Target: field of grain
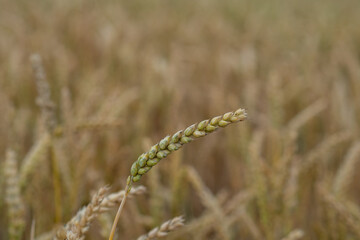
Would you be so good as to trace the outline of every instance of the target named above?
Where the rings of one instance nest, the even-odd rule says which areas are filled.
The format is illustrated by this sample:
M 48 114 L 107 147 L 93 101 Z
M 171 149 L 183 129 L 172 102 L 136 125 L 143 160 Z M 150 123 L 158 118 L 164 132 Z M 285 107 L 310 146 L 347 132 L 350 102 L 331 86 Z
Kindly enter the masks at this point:
M 199 0 L 131 0 L 87 0 L 61 1 L 39 0 L 0 0 L 0 240 L 90 239 L 108 239 L 117 209 L 124 194 L 124 189 L 133 163 L 163 138 L 200 121 L 242 108 L 246 109 L 247 118 L 190 143 L 163 159 L 138 181 L 134 183 L 119 221 L 114 239 L 153 239 L 160 236 L 169 239 L 279 240 L 314 239 L 360 240 L 360 42 L 360 2 L 356 0 L 285 1 L 281 0 Z

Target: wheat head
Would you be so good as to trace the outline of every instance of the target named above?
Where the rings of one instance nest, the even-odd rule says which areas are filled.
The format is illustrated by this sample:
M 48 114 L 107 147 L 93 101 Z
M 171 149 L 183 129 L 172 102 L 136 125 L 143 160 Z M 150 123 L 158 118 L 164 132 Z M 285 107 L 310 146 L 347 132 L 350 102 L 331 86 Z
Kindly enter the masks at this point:
M 37 105 L 40 107 L 42 117 L 46 127 L 47 131 L 52 133 L 55 128 L 57 124 L 55 112 L 55 105 L 51 98 L 51 92 L 50 88 L 42 62 L 42 57 L 38 54 L 33 54 L 30 58 L 35 77 L 38 94 L 38 98 L 36 100 Z
M 56 234 L 55 239 L 63 240 L 68 238 L 68 235 L 71 235 L 73 239 L 84 239 L 86 233 L 88 232 L 90 225 L 94 219 L 100 212 L 101 208 L 101 204 L 104 199 L 106 194 L 108 191 L 108 187 L 102 187 L 93 197 L 90 203 L 85 207 L 78 211 L 76 215 L 66 224 L 64 228 L 60 229 Z
M 130 190 L 131 183 L 139 181 L 141 177 L 145 174 L 154 166 L 161 160 L 166 157 L 171 153 L 181 148 L 184 144 L 189 143 L 196 139 L 203 137 L 210 133 L 211 133 L 220 128 L 224 128 L 230 124 L 245 120 L 247 116 L 245 110 L 241 108 L 233 112 L 229 112 L 211 119 L 204 120 L 196 124 L 191 125 L 184 130 L 181 130 L 171 136 L 167 136 L 158 143 L 151 147 L 151 149 L 147 152 L 142 154 L 133 164 L 130 171 L 130 176 L 127 183 Z
M 146 234 L 139 237 L 137 240 L 148 240 L 153 239 L 162 238 L 166 236 L 171 232 L 183 226 L 184 224 L 184 218 L 181 216 L 177 216 L 179 217 L 176 217 L 163 223 L 160 227 L 156 227 Z
M 9 227 L 8 225 L 9 239 L 12 240 L 17 240 L 21 239 L 24 230 L 25 224 L 25 208 L 20 192 L 19 177 L 17 167 L 17 162 L 15 152 L 11 150 L 8 150 L 6 156 L 4 167 L 4 173 L 6 181 L 5 199 L 8 207 L 7 212 L 8 210 Z

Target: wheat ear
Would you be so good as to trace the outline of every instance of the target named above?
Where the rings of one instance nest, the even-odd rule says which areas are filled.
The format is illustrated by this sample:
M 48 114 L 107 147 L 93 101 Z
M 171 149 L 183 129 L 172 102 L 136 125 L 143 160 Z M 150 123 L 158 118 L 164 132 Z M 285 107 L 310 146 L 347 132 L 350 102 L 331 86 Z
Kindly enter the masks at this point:
M 49 148 L 51 144 L 51 138 L 49 134 L 48 133 L 44 133 L 38 141 L 31 149 L 23 161 L 22 168 L 21 166 L 20 173 L 20 185 L 24 187 L 26 183 L 30 174 L 34 171 L 43 158 Z
M 53 144 L 53 137 L 56 131 L 54 131 L 57 125 L 56 112 L 56 107 L 55 103 L 51 100 L 51 91 L 42 62 L 42 57 L 38 54 L 32 54 L 30 59 L 35 77 L 35 79 L 38 95 L 36 102 L 39 107 L 41 111 L 41 116 L 45 127 L 47 132 L 50 136 L 49 150 L 50 161 L 52 166 L 52 173 L 54 192 L 55 216 L 55 222 L 61 222 L 62 211 L 61 196 L 61 190 L 60 175 Z
M 181 216 L 177 216 L 179 217 L 176 217 L 163 223 L 160 227 L 156 227 L 146 234 L 143 235 L 138 238 L 137 240 L 147 240 L 161 238 L 166 236 L 171 232 L 183 226 L 184 224 L 184 218 Z
M 17 240 L 21 239 L 24 230 L 25 224 L 24 213 L 25 215 L 25 207 L 20 194 L 20 188 L 19 181 L 18 176 L 19 178 L 17 167 L 17 162 L 15 152 L 11 150 L 8 150 L 6 156 L 4 167 L 4 172 L 6 180 L 5 199 L 8 207 L 7 212 L 8 210 L 9 226 L 8 224 L 9 240 Z
M 110 194 L 104 198 L 100 205 L 100 211 L 101 213 L 105 212 L 121 203 L 126 194 L 126 191 L 124 190 L 118 192 Z M 146 192 L 146 188 L 143 186 L 137 186 L 139 187 L 135 187 L 130 190 L 128 197 L 130 197 L 143 194 Z
M 299 229 L 296 229 L 292 231 L 285 237 L 281 239 L 283 240 L 297 240 L 303 238 L 305 234 L 303 230 Z
M 151 147 L 151 149 L 147 152 L 142 154 L 131 166 L 130 175 L 127 180 L 126 193 L 121 203 L 116 215 L 109 238 L 109 240 L 113 240 L 116 227 L 126 200 L 128 193 L 131 189 L 132 183 L 139 181 L 142 176 L 146 173 L 162 159 L 166 157 L 171 153 L 181 148 L 184 144 L 189 143 L 198 138 L 204 137 L 208 134 L 213 132 L 219 128 L 224 128 L 230 124 L 245 120 L 247 116 L 246 111 L 241 108 L 235 111 L 226 113 L 222 115 L 196 123 L 183 130 L 181 130 L 171 136 L 167 136 L 158 143 Z
M 102 187 L 93 197 L 90 203 L 85 207 L 78 211 L 76 215 L 65 225 L 65 227 L 59 230 L 56 235 L 56 239 L 68 239 L 70 234 L 73 239 L 84 239 L 85 232 L 88 232 L 90 225 L 94 219 L 100 212 L 101 208 L 101 204 L 103 201 L 108 190 L 108 187 Z
M 45 71 L 43 67 L 41 55 L 37 54 L 32 54 L 30 58 L 35 77 L 37 88 L 38 93 L 38 97 L 36 100 L 37 105 L 40 107 L 42 117 L 46 127 L 48 131 L 52 133 L 57 124 L 55 113 L 55 105 L 51 98 L 51 93 L 49 83 L 48 83 Z
M 130 171 L 130 178 L 127 184 L 131 187 L 131 183 L 139 181 L 142 176 L 146 173 L 161 160 L 166 157 L 171 153 L 181 148 L 184 144 L 189 143 L 198 138 L 206 136 L 208 134 L 213 132 L 219 128 L 224 128 L 230 124 L 245 120 L 247 115 L 244 109 L 238 109 L 237 111 L 231 112 L 226 113 L 223 115 L 215 117 L 211 119 L 201 121 L 200 123 L 194 124 L 183 130 L 178 131 L 178 132 L 171 136 L 167 136 L 158 143 L 151 147 L 151 149 L 147 152 L 142 154 L 133 164 Z

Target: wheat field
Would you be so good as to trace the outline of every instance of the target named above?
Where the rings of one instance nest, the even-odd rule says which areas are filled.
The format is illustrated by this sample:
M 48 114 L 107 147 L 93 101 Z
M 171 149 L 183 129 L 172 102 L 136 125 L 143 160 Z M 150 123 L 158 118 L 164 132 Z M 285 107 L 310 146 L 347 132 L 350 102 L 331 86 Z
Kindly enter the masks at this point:
M 0 0 L 0 240 L 90 239 L 108 239 L 117 209 L 125 195 L 128 175 L 133 181 L 113 239 L 202 239 L 277 240 L 316 239 L 352 240 L 360 239 L 360 32 L 360 2 L 356 0 L 285 1 L 281 0 L 203 0 L 197 1 L 179 0 L 102 0 L 49 1 Z M 238 121 L 238 108 L 247 109 L 242 121 L 210 134 L 213 128 L 222 127 L 221 119 Z M 205 135 L 201 140 L 182 145 Z

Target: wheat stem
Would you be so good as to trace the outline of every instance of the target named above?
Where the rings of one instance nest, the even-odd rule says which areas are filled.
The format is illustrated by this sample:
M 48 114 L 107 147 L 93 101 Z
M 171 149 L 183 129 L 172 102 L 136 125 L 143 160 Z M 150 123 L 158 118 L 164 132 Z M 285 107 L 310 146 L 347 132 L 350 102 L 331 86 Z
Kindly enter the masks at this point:
M 125 191 L 125 194 L 118 209 L 115 219 L 112 226 L 111 232 L 109 238 L 109 240 L 113 240 L 115 234 L 116 228 L 117 225 L 119 220 L 124 206 L 128 195 L 129 194 L 129 190 L 130 186 L 131 185 L 127 184 L 124 191 Z
M 208 134 L 213 132 L 219 128 L 224 128 L 230 124 L 245 120 L 247 116 L 245 110 L 241 108 L 233 112 L 229 112 L 217 117 L 199 122 L 190 126 L 184 130 L 181 130 L 171 136 L 167 136 L 158 143 L 151 147 L 151 149 L 147 152 L 142 154 L 133 164 L 130 171 L 130 175 L 127 181 L 126 192 L 130 192 L 132 183 L 139 181 L 142 176 L 146 173 L 162 159 L 166 157 L 171 153 L 181 148 L 184 144 L 189 143 L 198 138 L 204 137 Z M 126 194 L 119 208 L 115 218 L 109 240 L 113 240 L 117 223 L 118 223 L 122 209 L 125 203 L 127 194 Z

